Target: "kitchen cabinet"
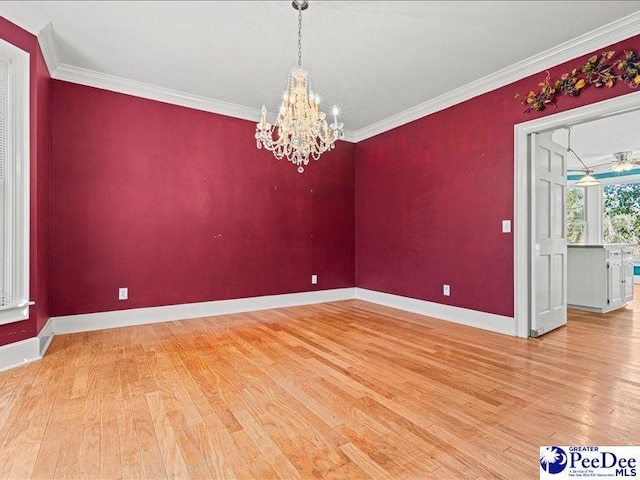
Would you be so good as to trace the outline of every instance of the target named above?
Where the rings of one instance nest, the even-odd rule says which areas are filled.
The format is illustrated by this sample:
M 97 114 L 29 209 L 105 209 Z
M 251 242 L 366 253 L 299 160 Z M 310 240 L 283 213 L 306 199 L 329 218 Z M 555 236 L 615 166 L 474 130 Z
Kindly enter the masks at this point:
M 624 306 L 633 299 L 633 249 L 635 245 L 627 244 L 605 244 L 593 245 L 568 245 L 567 252 L 567 298 L 568 308 L 579 309 L 601 313 L 605 313 Z

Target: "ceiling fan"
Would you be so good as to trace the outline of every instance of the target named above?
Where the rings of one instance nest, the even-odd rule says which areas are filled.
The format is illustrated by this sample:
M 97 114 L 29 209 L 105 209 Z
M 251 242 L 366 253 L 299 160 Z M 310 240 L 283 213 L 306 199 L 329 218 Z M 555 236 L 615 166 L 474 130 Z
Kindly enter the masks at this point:
M 616 160 L 612 164 L 610 168 L 616 172 L 621 172 L 631 170 L 636 167 L 640 165 L 640 159 L 635 158 L 633 159 L 631 158 L 632 152 L 628 151 L 615 153 L 613 155 Z
M 640 166 L 640 159 L 636 158 L 632 158 L 632 151 L 627 151 L 623 152 L 619 152 L 612 154 L 614 160 L 592 166 L 587 169 L 592 172 L 596 171 L 602 167 L 608 167 L 602 171 L 610 170 L 619 173 L 631 170 Z M 568 172 L 580 172 L 584 173 L 587 168 L 585 165 L 585 168 L 581 169 L 568 170 Z M 571 149 L 570 151 L 575 154 Z
M 584 175 L 579 181 L 575 183 L 575 186 L 595 186 L 601 184 L 593 175 L 598 168 L 607 166 L 606 170 L 610 169 L 617 173 L 628 171 L 640 166 L 640 159 L 632 159 L 631 157 L 633 152 L 629 151 L 619 152 L 613 154 L 614 160 L 601 164 L 588 167 L 585 163 L 571 147 L 571 129 L 569 126 L 568 131 L 568 140 L 567 153 L 571 153 L 577 158 L 584 168 L 578 169 L 569 169 L 566 173 L 578 172 Z

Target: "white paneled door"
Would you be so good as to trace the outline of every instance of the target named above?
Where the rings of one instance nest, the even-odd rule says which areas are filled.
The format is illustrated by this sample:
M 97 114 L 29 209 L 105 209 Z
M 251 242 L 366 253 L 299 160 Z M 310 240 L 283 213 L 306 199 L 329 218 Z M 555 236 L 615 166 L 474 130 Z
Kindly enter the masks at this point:
M 551 141 L 551 133 L 547 134 L 531 134 L 530 139 L 532 192 L 531 211 L 532 245 L 531 260 L 532 281 L 531 304 L 531 324 L 530 335 L 536 337 L 567 323 L 567 248 L 565 223 L 566 213 L 566 162 L 567 152 L 566 148 Z

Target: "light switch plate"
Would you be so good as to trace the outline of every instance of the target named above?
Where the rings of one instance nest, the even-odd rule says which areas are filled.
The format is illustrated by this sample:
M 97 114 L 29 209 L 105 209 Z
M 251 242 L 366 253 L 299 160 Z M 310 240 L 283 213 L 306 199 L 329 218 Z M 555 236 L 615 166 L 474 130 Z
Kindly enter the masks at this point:
M 503 220 L 502 223 L 502 232 L 505 233 L 511 233 L 511 220 Z

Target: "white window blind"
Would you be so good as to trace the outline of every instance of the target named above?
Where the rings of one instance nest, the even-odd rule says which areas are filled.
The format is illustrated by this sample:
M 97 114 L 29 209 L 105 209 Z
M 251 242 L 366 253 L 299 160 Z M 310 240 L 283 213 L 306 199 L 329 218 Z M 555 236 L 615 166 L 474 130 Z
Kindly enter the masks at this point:
M 8 106 L 9 78 L 9 67 L 10 63 L 8 59 L 0 56 L 0 307 L 5 307 L 11 305 L 10 279 L 11 281 L 9 258 L 10 239 L 9 224 L 10 220 L 9 203 L 10 187 L 8 143 L 8 130 L 9 110 Z
M 15 46 L 0 39 L 0 325 L 26 319 L 29 315 L 29 143 L 29 54 Z

